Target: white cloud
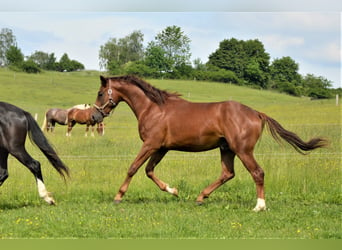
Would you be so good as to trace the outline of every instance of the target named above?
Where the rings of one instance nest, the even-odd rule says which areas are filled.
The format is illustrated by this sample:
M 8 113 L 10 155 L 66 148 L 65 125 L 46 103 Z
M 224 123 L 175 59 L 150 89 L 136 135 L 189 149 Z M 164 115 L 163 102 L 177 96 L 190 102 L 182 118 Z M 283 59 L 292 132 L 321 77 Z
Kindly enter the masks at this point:
M 264 43 L 265 47 L 270 49 L 273 51 L 277 51 L 281 52 L 292 48 L 304 45 L 305 41 L 306 40 L 302 37 L 296 37 L 277 35 L 268 35 L 261 37 L 261 38 Z
M 332 42 L 323 45 L 314 50 L 309 50 L 305 53 L 307 57 L 313 60 L 318 61 L 323 61 L 329 63 L 333 63 L 337 64 L 341 62 L 341 49 L 340 45 L 336 42 Z

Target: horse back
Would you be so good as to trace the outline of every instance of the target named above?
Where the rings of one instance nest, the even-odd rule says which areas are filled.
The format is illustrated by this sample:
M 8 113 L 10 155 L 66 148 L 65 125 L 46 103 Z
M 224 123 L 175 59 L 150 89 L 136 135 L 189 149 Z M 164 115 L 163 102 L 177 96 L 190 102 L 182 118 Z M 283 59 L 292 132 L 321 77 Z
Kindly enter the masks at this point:
M 93 121 L 92 123 L 91 116 L 92 112 L 91 108 L 83 109 L 73 108 L 69 110 L 67 116 L 69 121 L 74 121 L 80 124 L 89 124 L 93 125 L 94 123 Z
M 54 121 L 61 125 L 66 125 L 67 123 L 67 115 L 68 111 L 63 109 L 55 108 L 51 108 L 53 109 L 49 109 L 46 113 L 46 118 L 48 122 Z

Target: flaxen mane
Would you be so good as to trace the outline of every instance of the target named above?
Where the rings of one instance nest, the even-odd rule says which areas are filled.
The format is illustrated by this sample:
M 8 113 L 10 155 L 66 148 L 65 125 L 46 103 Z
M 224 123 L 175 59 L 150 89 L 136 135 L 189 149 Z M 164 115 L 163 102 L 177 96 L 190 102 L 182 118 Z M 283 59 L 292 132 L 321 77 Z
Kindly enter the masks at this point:
M 146 95 L 149 99 L 159 105 L 164 104 L 167 98 L 173 96 L 181 96 L 177 93 L 171 93 L 164 90 L 159 90 L 161 89 L 156 88 L 143 80 L 135 76 L 127 75 L 128 76 L 112 77 L 110 79 L 121 81 L 125 81 L 125 82 L 133 84 L 141 89 Z

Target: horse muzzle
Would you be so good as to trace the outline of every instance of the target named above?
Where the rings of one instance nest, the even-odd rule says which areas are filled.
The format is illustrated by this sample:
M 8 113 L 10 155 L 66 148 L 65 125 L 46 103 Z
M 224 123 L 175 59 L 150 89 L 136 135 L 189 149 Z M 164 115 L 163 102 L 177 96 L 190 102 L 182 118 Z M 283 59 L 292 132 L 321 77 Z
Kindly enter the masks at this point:
M 93 112 L 91 117 L 94 123 L 98 123 L 102 122 L 104 118 L 103 114 L 99 111 L 95 109 L 95 111 Z

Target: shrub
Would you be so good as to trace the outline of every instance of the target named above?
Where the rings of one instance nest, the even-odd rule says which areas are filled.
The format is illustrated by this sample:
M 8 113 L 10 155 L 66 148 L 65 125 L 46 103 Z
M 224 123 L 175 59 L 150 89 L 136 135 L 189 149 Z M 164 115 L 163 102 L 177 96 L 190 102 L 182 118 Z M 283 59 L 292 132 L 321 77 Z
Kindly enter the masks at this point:
M 236 84 L 241 85 L 241 80 L 237 77 L 235 73 L 231 71 L 222 69 L 218 69 L 220 70 L 211 71 L 195 70 L 193 72 L 194 79 L 195 78 L 198 80 L 202 80 L 211 81 L 228 83 L 232 83 Z
M 40 73 L 41 71 L 37 64 L 31 60 L 27 60 L 29 61 L 24 61 L 21 66 L 21 68 L 24 72 L 29 73 Z
M 124 73 L 127 74 L 139 76 L 144 77 L 157 77 L 156 72 L 152 69 L 146 65 L 141 62 L 137 61 L 139 62 L 129 62 L 124 65 L 123 68 Z

